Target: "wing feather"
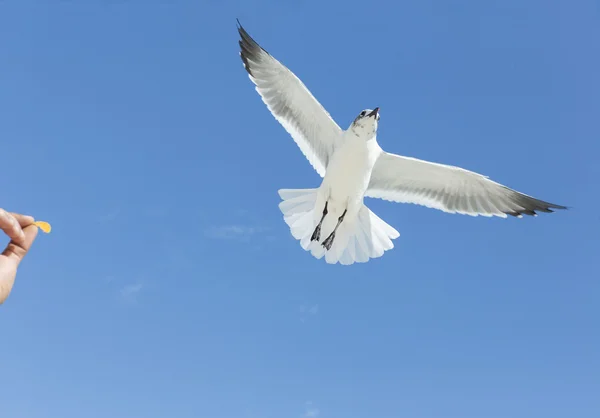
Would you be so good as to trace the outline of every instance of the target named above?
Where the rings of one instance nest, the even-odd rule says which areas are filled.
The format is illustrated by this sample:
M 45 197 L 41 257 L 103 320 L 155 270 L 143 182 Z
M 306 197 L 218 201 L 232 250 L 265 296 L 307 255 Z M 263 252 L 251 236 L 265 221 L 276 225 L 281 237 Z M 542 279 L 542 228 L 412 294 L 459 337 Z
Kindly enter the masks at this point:
M 315 98 L 298 77 L 261 47 L 245 30 L 238 22 L 238 29 L 240 36 L 240 56 L 251 81 L 255 84 L 255 88 L 270 111 L 276 119 L 292 137 L 302 152 L 320 176 L 324 177 L 329 160 L 334 150 L 342 137 L 342 130 L 319 102 Z
M 461 214 L 504 217 L 508 215 L 520 217 L 524 214 L 535 216 L 537 212 L 553 212 L 553 209 L 567 209 L 566 207 L 537 199 L 514 190 L 493 181 L 487 177 L 458 167 L 434 163 L 384 152 L 383 151 L 375 164 L 365 196 L 403 203 L 412 203 L 448 212 Z

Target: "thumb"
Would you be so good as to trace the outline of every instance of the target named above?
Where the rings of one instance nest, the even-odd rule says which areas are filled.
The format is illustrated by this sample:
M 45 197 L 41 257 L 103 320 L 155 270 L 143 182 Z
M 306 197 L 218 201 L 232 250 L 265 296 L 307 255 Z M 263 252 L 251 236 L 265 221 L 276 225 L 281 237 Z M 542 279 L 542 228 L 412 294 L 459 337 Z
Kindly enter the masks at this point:
M 3 252 L 2 255 L 6 256 L 14 260 L 18 265 L 27 253 L 29 250 L 38 233 L 38 227 L 35 225 L 30 225 L 22 229 L 23 230 L 25 237 L 21 242 L 17 243 L 11 240 L 7 247 Z

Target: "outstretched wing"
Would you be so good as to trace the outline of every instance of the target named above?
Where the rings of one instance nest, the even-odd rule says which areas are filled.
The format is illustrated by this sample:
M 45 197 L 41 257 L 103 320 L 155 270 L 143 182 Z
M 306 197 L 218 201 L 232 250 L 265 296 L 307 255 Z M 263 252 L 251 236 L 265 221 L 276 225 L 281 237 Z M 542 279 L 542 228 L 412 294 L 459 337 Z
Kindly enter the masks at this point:
M 342 130 L 301 81 L 287 68 L 273 57 L 251 38 L 238 21 L 238 30 L 241 38 L 239 42 L 241 49 L 240 55 L 251 80 L 256 86 L 257 91 L 273 115 L 292 137 L 303 153 L 321 177 L 324 177 L 329 160 L 338 142 L 342 137 Z
M 536 211 L 545 212 L 554 212 L 550 209 L 566 209 L 566 207 L 546 202 L 521 193 L 495 182 L 480 174 L 457 167 L 439 164 L 383 152 L 375 164 L 366 196 L 402 203 L 412 203 L 448 212 L 461 214 L 506 217 L 510 215 L 520 217 L 524 214 L 529 215 L 536 215 Z

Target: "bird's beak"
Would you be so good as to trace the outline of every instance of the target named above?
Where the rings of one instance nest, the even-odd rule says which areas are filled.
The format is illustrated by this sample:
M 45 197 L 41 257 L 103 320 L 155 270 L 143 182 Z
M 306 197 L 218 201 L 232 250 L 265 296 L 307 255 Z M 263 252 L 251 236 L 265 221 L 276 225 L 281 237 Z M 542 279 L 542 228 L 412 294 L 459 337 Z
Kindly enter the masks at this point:
M 367 117 L 377 117 L 379 111 L 379 107 L 376 107 L 373 111 L 368 114 Z

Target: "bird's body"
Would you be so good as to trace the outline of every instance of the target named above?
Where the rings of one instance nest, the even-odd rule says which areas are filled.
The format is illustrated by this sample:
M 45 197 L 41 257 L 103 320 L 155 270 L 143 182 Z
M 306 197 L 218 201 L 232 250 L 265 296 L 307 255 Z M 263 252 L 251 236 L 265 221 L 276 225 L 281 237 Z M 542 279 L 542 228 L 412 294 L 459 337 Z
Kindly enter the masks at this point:
M 343 221 L 338 228 L 332 247 L 328 253 L 330 260 L 344 246 L 348 246 L 349 235 L 357 225 L 360 211 L 363 206 L 364 195 L 368 187 L 371 173 L 379 152 L 375 137 L 369 138 L 357 136 L 350 131 L 346 131 L 339 147 L 334 150 L 325 175 L 321 184 L 317 190 L 316 200 L 313 211 L 313 224 L 318 225 L 322 216 L 323 220 L 320 234 L 322 238 L 329 237 L 335 230 L 339 219 L 343 216 Z M 324 252 L 320 246 L 313 242 L 311 251 L 315 255 L 320 255 Z M 327 213 L 323 216 L 325 205 L 327 205 Z
M 354 218 L 363 202 L 364 196 L 368 186 L 372 170 L 380 150 L 375 137 L 368 139 L 353 135 L 350 131 L 346 131 L 342 142 L 339 148 L 335 149 L 325 175 L 319 189 L 319 197 L 323 202 L 328 202 L 328 209 L 330 213 L 341 215 L 344 210 L 348 210 L 344 222 L 349 221 Z
M 552 212 L 551 208 L 562 209 L 566 207 L 549 203 L 523 194 L 493 181 L 482 175 L 460 168 L 387 153 L 377 144 L 377 130 L 380 117 L 379 108 L 363 110 L 346 130 L 342 130 L 296 76 L 255 42 L 240 25 L 239 30 L 242 61 L 256 89 L 273 115 L 289 133 L 323 180 L 317 189 L 280 189 L 279 193 L 282 201 L 279 206 L 294 238 L 298 239 L 302 247 L 318 259 L 324 257 L 328 263 L 352 264 L 379 257 L 394 246 L 392 241 L 400 234 L 365 206 L 363 197 L 372 197 L 402 203 L 413 203 L 451 213 L 503 217 L 510 216 L 536 215 L 535 211 Z

